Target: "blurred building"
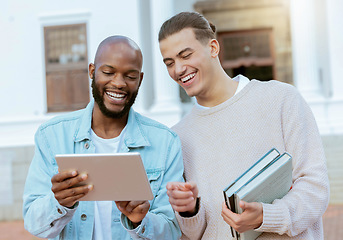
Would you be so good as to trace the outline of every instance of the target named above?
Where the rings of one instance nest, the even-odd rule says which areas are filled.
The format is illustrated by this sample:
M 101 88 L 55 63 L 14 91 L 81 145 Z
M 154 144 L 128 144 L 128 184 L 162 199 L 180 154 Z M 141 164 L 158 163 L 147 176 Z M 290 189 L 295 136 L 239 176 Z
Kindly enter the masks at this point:
M 310 105 L 313 111 L 323 138 L 327 153 L 332 193 L 331 203 L 342 202 L 343 197 L 341 172 L 343 168 L 341 147 L 343 142 L 343 70 L 340 59 L 343 54 L 343 29 L 339 26 L 342 22 L 343 2 L 339 0 L 209 0 L 205 1 L 187 0 L 118 0 L 94 2 L 89 0 L 59 1 L 34 0 L 29 2 L 22 0 L 5 0 L 0 10 L 1 53 L 0 108 L 0 220 L 21 219 L 22 192 L 27 171 L 34 152 L 34 134 L 39 125 L 54 116 L 85 107 L 91 97 L 88 63 L 93 61 L 97 46 L 106 37 L 112 35 L 125 35 L 136 41 L 141 47 L 144 57 L 143 70 L 145 74 L 134 108 L 143 114 L 171 126 L 180 120 L 193 104 L 194 99 L 190 99 L 170 78 L 162 61 L 158 46 L 157 35 L 161 24 L 168 18 L 178 12 L 197 10 L 217 26 L 217 38 L 221 45 L 220 59 L 227 73 L 232 77 L 239 74 L 262 80 L 275 79 L 295 85 Z

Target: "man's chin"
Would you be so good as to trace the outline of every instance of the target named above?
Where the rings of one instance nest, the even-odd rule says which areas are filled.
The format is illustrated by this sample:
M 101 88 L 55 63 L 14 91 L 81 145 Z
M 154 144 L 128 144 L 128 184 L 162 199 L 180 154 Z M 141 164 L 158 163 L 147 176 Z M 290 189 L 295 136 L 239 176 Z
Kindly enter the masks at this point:
M 185 89 L 186 94 L 190 97 L 195 97 L 196 96 L 193 92 L 189 91 L 186 91 Z
M 108 107 L 105 105 L 105 109 L 107 113 L 108 112 L 114 115 L 119 114 L 123 111 L 124 111 L 125 107 L 125 106 L 120 107 L 118 106 L 112 107 L 114 106 Z
M 120 111 L 110 111 L 112 110 L 102 111 L 102 112 L 106 117 L 118 119 L 123 117 L 127 115 L 125 114 L 128 114 L 129 111 L 125 109 L 124 109 Z
M 110 118 L 114 118 L 117 119 L 122 117 L 125 116 L 126 113 L 128 113 L 128 111 L 125 107 L 113 109 L 109 108 L 102 102 L 99 103 L 95 102 L 95 104 L 97 104 L 101 113 L 106 117 Z

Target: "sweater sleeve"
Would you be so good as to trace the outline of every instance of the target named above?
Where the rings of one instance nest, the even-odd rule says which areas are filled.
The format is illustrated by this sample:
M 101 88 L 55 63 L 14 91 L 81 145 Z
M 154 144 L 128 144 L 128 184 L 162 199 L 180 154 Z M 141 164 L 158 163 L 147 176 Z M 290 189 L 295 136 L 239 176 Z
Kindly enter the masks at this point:
M 181 239 L 201 239 L 202 236 L 206 228 L 205 211 L 200 199 L 199 206 L 199 210 L 197 214 L 195 216 L 191 217 L 182 217 L 177 211 L 175 214 L 181 230 L 183 234 Z
M 270 232 L 281 234 L 286 234 L 289 236 L 295 236 L 314 226 L 321 218 L 327 207 L 329 198 L 329 184 L 325 156 L 320 135 L 314 117 L 309 106 L 296 90 L 290 87 L 283 100 L 283 106 L 281 110 L 282 128 L 285 146 L 285 150 L 291 154 L 293 158 L 293 170 L 292 174 L 293 182 L 292 188 L 284 198 L 275 200 L 272 204 L 263 204 L 263 223 L 257 231 Z

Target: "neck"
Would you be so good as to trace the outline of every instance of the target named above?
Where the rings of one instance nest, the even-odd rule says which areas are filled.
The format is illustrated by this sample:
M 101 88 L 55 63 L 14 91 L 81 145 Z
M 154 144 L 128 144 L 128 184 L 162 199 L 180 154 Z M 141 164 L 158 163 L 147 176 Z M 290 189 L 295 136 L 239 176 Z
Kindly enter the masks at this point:
M 217 73 L 213 75 L 213 83 L 211 83 L 211 86 L 209 90 L 203 95 L 196 96 L 197 102 L 201 105 L 207 107 L 213 107 L 218 105 L 224 102 L 233 96 L 234 96 L 238 86 L 238 82 L 235 81 L 231 79 L 221 67 L 213 72 Z
M 107 139 L 118 137 L 126 125 L 127 124 L 128 114 L 127 114 L 121 118 L 111 118 L 104 115 L 102 113 L 96 103 L 95 102 L 92 117 L 92 129 L 96 135 L 102 138 Z

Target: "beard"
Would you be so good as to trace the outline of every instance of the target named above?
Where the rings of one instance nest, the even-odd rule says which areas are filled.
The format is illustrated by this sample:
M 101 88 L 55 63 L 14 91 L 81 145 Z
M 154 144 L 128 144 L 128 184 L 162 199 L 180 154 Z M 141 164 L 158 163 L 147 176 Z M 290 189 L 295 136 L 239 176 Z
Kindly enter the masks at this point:
M 118 119 L 123 117 L 129 113 L 131 107 L 134 103 L 137 95 L 138 94 L 138 90 L 132 93 L 130 97 L 128 102 L 125 104 L 124 108 L 120 111 L 112 111 L 107 108 L 104 103 L 103 96 L 102 94 L 101 96 L 100 90 L 96 83 L 95 79 L 95 75 L 92 80 L 92 85 L 91 83 L 93 97 L 103 115 L 107 116 L 106 117 Z

